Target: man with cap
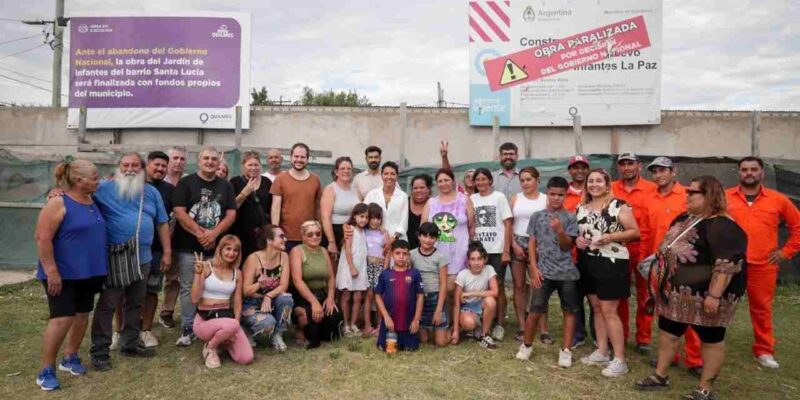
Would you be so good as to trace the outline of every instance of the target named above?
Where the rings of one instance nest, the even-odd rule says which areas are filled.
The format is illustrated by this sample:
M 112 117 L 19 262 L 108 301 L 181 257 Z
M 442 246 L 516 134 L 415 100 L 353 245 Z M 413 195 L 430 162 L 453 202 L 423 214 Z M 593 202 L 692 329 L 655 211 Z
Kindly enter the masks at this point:
M 636 322 L 637 326 L 636 351 L 641 354 L 650 353 L 649 338 L 645 333 L 651 331 L 647 314 L 645 310 L 645 304 L 648 294 L 647 281 L 635 270 L 641 259 L 641 253 L 642 245 L 649 234 L 645 220 L 647 203 L 649 199 L 657 189 L 657 185 L 641 177 L 642 164 L 635 153 L 627 152 L 619 155 L 617 162 L 617 168 L 620 176 L 619 180 L 612 182 L 611 186 L 614 197 L 624 201 L 632 208 L 635 219 L 640 230 L 640 240 L 629 242 L 626 246 L 630 256 L 629 261 L 630 275 L 635 276 L 637 301 Z M 618 311 L 623 324 L 624 335 L 627 342 L 630 330 L 628 298 L 620 301 Z
M 581 155 L 577 155 L 570 158 L 568 166 L 568 172 L 572 180 L 568 188 L 564 204 L 564 208 L 571 212 L 575 212 L 578 204 L 580 203 L 586 179 L 590 170 L 590 166 L 587 158 Z
M 674 218 L 686 211 L 686 189 L 677 180 L 677 171 L 671 159 L 664 157 L 657 157 L 647 167 L 655 184 L 657 185 L 657 189 L 648 199 L 645 219 L 643 224 L 648 235 L 641 238 L 641 260 L 657 252 Z M 699 377 L 702 371 L 702 361 L 699 337 L 690 327 L 686 332 L 684 350 L 685 354 L 684 363 L 691 373 Z M 645 315 L 642 326 L 637 325 L 637 344 L 647 345 L 651 343 L 652 333 L 651 331 L 653 316 Z M 673 363 L 677 363 L 680 355 L 676 354 Z

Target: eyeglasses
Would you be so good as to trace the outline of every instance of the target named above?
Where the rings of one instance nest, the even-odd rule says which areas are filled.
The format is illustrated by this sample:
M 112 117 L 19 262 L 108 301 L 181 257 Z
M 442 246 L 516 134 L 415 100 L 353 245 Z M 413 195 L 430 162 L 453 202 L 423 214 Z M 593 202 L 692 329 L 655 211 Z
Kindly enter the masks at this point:
M 314 231 L 312 232 L 308 232 L 304 235 L 308 238 L 317 237 L 321 237 L 322 233 L 323 232 L 318 231 Z
M 276 239 L 281 239 L 285 240 L 286 239 L 286 235 L 282 233 L 274 235 Z
M 704 192 L 702 190 L 686 189 L 686 195 L 689 196 L 693 195 L 694 194 L 704 194 Z

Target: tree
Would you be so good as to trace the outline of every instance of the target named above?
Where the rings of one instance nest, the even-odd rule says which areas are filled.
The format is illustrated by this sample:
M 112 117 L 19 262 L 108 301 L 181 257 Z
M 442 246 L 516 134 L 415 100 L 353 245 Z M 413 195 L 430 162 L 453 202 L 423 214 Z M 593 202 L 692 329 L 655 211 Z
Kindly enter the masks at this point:
M 272 105 L 273 103 L 268 97 L 268 91 L 263 85 L 262 88 L 258 91 L 254 88 L 251 89 L 251 106 L 263 106 Z
M 372 105 L 366 96 L 359 97 L 355 90 L 341 91 L 337 93 L 332 90 L 317 93 L 312 89 L 308 87 L 304 87 L 300 104 L 306 106 L 338 106 L 361 107 L 368 107 Z

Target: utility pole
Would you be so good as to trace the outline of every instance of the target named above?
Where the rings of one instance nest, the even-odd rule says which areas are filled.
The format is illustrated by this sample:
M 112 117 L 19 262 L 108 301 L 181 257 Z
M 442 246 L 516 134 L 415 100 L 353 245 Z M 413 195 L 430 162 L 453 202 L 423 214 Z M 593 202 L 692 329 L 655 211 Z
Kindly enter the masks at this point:
M 440 82 L 437 82 L 437 107 L 440 108 L 444 107 L 444 102 L 445 104 L 443 93 Z
M 51 47 L 54 51 L 52 69 L 52 107 L 61 107 L 61 79 L 62 63 L 63 41 L 63 28 L 67 23 L 67 19 L 63 18 L 64 8 L 64 0 L 55 0 L 55 17 L 53 21 L 41 20 L 25 20 L 21 22 L 27 25 L 53 25 L 53 30 L 54 40 L 50 43 Z
M 54 51 L 53 55 L 52 76 L 52 107 L 61 107 L 61 88 L 62 66 L 63 36 L 63 31 L 62 22 L 64 22 L 64 0 L 55 0 L 56 5 L 55 10 L 55 17 L 53 25 L 54 39 L 52 46 Z

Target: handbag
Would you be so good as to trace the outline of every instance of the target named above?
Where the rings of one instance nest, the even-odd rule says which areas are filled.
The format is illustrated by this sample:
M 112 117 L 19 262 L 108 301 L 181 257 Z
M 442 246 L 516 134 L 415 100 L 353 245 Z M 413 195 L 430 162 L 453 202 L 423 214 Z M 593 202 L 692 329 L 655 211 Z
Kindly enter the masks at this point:
M 143 210 L 144 188 L 143 188 L 140 199 L 135 235 L 128 240 L 120 244 L 108 245 L 107 249 L 108 263 L 108 273 L 105 280 L 105 286 L 111 288 L 122 288 L 143 280 L 143 276 L 139 260 L 139 233 Z

